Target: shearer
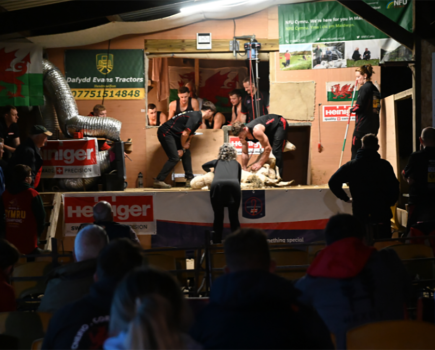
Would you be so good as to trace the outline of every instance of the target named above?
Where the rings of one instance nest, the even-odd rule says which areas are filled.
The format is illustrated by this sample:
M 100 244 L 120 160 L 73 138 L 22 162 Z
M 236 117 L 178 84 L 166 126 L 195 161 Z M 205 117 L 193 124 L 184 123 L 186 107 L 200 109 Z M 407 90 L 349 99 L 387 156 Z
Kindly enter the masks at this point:
M 231 131 L 233 136 L 238 136 L 242 144 L 242 169 L 247 171 L 247 165 L 249 158 L 248 141 L 251 141 L 255 143 L 259 142 L 264 149 L 264 151 L 259 160 L 251 166 L 251 171 L 257 171 L 268 161 L 271 151 L 276 158 L 276 164 L 279 168 L 280 174 L 282 177 L 283 168 L 282 152 L 293 150 L 295 149 L 293 145 L 286 146 L 287 141 L 286 136 L 288 125 L 287 121 L 282 116 L 274 114 L 268 114 L 255 119 L 246 125 L 236 121 L 232 126 Z
M 191 160 L 190 147 L 191 140 L 195 132 L 202 124 L 204 119 L 211 121 L 216 110 L 215 105 L 210 100 L 203 103 L 201 111 L 184 112 L 176 115 L 160 126 L 157 133 L 159 141 L 169 159 L 165 164 L 155 180 L 153 187 L 165 189 L 172 187 L 164 182 L 166 178 L 181 158 L 185 173 L 186 183 L 186 187 L 190 187 L 190 182 L 193 177 L 193 173 Z

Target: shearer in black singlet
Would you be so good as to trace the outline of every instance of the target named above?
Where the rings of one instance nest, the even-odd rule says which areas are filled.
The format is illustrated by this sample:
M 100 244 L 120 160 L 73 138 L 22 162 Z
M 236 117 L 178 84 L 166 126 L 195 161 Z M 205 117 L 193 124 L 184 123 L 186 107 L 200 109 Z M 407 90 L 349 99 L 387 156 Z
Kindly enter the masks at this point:
M 179 99 L 172 101 L 169 105 L 169 111 L 168 120 L 177 115 L 183 112 L 199 111 L 199 104 L 197 99 L 190 97 L 190 92 L 189 87 L 183 86 L 178 89 L 178 95 Z

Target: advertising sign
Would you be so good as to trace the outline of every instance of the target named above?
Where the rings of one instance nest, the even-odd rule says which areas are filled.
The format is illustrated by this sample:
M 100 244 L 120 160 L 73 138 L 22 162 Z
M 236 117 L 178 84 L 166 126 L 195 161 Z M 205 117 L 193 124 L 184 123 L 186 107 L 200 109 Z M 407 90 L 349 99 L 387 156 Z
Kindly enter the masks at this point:
M 242 197 L 242 217 L 249 219 L 258 219 L 266 216 L 266 209 L 265 190 L 254 190 L 250 191 L 246 190 L 242 192 L 243 199 Z
M 97 138 L 87 138 L 80 140 L 49 140 L 41 150 L 41 155 L 43 159 L 43 164 L 41 178 L 86 178 L 97 177 L 101 175 L 97 157 L 98 147 Z
M 264 150 L 264 149 L 259 142 L 255 143 L 251 141 L 248 141 L 248 153 L 249 155 L 256 154 L 261 154 Z M 238 156 L 242 154 L 242 144 L 239 138 L 240 137 L 230 136 L 229 139 L 229 143 L 236 148 Z
M 64 205 L 65 233 L 66 236 L 76 236 L 79 226 L 84 223 L 93 223 L 93 206 L 100 201 L 106 201 L 111 203 L 115 222 L 130 225 L 137 234 L 156 234 L 156 228 L 154 210 L 154 194 L 132 193 L 117 193 L 96 195 L 96 194 L 77 193 L 63 194 Z
M 336 122 L 343 121 L 347 122 L 348 120 L 347 113 L 348 109 L 352 106 L 348 105 L 324 105 L 323 108 L 323 121 L 326 122 Z M 351 121 L 355 121 L 355 115 L 354 112 L 351 116 Z
M 105 100 L 124 100 L 143 99 L 145 92 L 144 57 L 144 50 L 102 50 L 67 50 L 65 53 L 65 71 L 66 79 L 76 100 L 100 100 L 104 97 Z

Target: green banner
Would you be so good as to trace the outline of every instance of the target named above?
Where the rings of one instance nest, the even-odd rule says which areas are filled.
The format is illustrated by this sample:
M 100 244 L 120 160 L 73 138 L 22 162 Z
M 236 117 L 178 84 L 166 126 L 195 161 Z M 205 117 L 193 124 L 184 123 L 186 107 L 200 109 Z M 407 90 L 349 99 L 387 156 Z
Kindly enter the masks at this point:
M 144 54 L 143 50 L 67 50 L 65 54 L 65 71 L 66 79 L 76 100 L 91 100 L 110 99 L 143 99 L 145 90 L 144 58 Z
M 337 41 L 367 40 L 388 38 L 388 36 L 334 0 L 325 2 L 315 2 L 297 4 L 279 5 L 279 35 L 280 45 L 289 44 L 317 43 Z M 369 5 L 407 30 L 412 32 L 412 0 L 363 0 Z

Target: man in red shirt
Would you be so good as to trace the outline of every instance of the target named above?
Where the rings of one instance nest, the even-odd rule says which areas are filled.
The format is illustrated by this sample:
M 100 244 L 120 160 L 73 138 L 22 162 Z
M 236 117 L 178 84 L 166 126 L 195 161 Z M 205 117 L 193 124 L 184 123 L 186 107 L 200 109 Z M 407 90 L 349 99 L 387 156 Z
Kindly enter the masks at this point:
M 0 304 L 0 312 L 10 312 L 16 310 L 16 303 L 14 290 L 10 283 L 10 277 L 12 276 L 13 268 L 14 264 L 19 260 L 19 252 L 15 247 L 5 240 L 0 239 Z
M 285 62 L 285 67 L 289 67 L 291 63 L 290 64 L 291 56 L 291 55 L 288 50 L 287 50 L 285 54 L 286 64 Z
M 17 164 L 12 171 L 12 181 L 3 194 L 0 203 L 0 228 L 2 232 L 6 232 L 6 239 L 11 243 L 15 245 L 21 254 L 35 254 L 39 253 L 38 242 L 38 238 L 43 232 L 45 225 L 45 212 L 42 199 L 37 191 L 31 187 L 32 179 L 32 175 L 30 167 L 22 164 Z

